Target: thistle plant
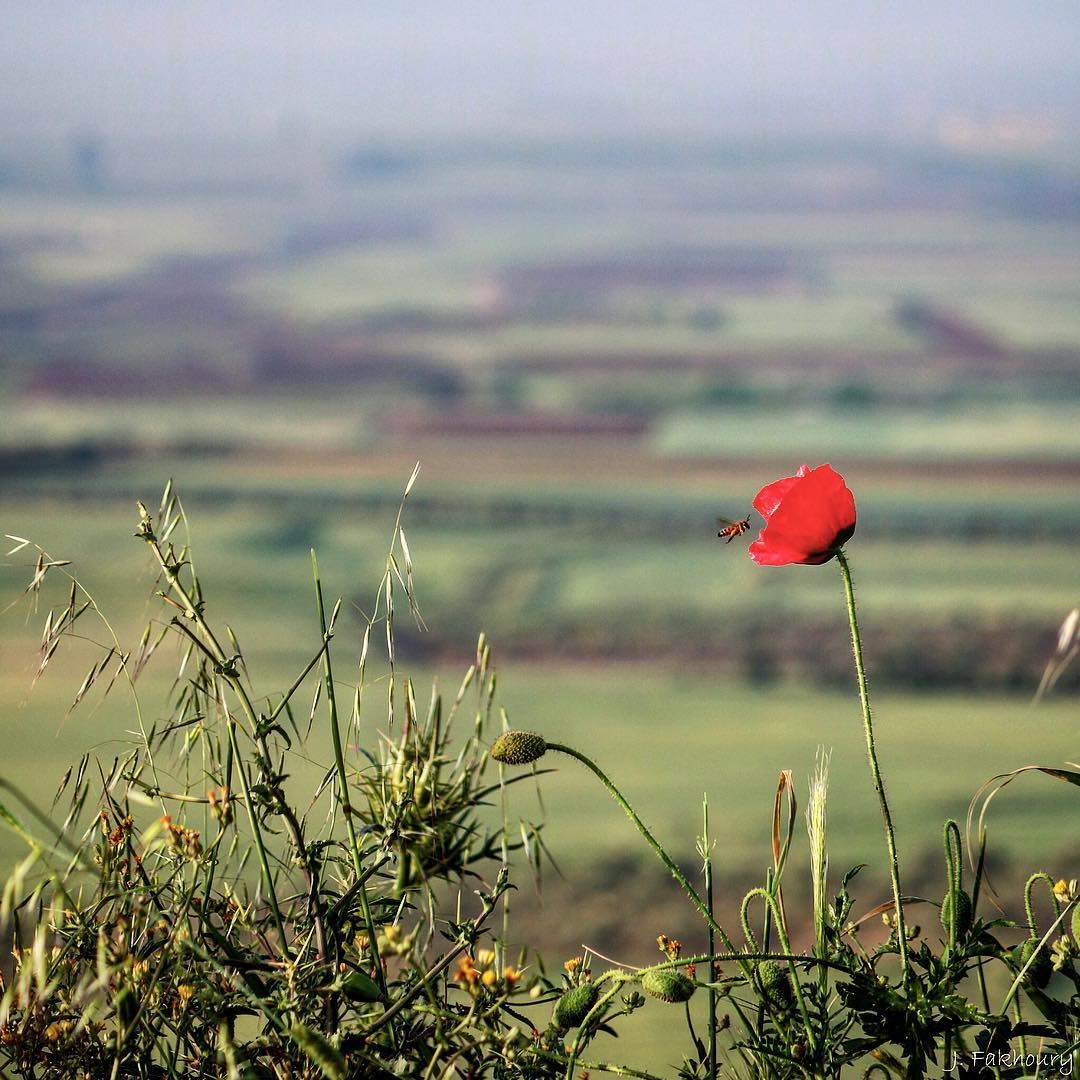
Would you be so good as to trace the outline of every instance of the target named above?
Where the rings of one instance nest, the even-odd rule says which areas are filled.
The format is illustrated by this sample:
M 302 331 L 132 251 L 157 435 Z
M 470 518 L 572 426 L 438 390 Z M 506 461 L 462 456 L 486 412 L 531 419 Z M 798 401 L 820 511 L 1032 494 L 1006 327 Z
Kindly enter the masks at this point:
M 422 710 L 413 681 L 394 668 L 394 598 L 399 591 L 416 611 L 410 554 L 399 519 L 350 683 L 338 682 L 333 653 L 342 603 L 326 604 L 314 556 L 316 643 L 295 678 L 281 691 L 261 689 L 231 628 L 218 615 L 195 570 L 183 507 L 169 485 L 155 514 L 140 503 L 136 532 L 158 574 L 153 590 L 165 616 L 152 619 L 135 648 L 124 647 L 69 562 L 38 551 L 27 594 L 47 605 L 39 675 L 63 647 L 91 640 L 100 651 L 75 700 L 126 687 L 141 725 L 137 744 L 108 765 L 84 757 L 60 786 L 70 806 L 61 825 L 5 779 L 4 819 L 29 848 L 5 886 L 0 920 L 13 938 L 14 960 L 0 995 L 0 1061 L 5 1077 L 332 1077 L 506 1072 L 513 1060 L 544 1059 L 525 1034 L 530 1026 L 516 1005 L 542 1009 L 554 994 L 525 955 L 507 956 L 495 929 L 511 885 L 507 859 L 527 845 L 537 852 L 533 827 L 509 829 L 484 809 L 504 785 L 487 752 L 496 684 L 490 647 L 482 640 L 453 700 L 446 703 L 436 685 Z M 157 722 L 139 692 L 148 669 L 172 652 L 177 674 Z M 375 681 L 387 687 L 386 730 L 379 736 L 365 724 L 364 691 Z M 321 757 L 322 780 L 306 791 L 291 776 Z M 377 630 L 386 643 L 385 673 L 373 679 L 371 649 Z M 298 716 L 300 694 L 313 699 L 307 731 Z M 338 708 L 347 687 L 353 700 L 351 716 Z M 314 724 L 322 698 L 326 726 Z M 17 537 L 15 554 L 34 545 Z M 486 949 L 498 962 L 480 963 Z

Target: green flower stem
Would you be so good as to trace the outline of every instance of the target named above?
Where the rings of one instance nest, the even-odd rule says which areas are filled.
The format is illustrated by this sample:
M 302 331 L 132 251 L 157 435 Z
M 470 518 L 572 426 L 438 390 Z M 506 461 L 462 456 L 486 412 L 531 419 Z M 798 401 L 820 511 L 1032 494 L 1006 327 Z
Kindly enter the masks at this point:
M 648 829 L 609 777 L 589 758 L 570 747 L 559 743 L 547 742 L 546 750 L 560 752 L 577 760 L 592 772 L 604 785 L 679 884 L 711 928 L 719 935 L 725 947 L 734 954 L 738 951 L 730 938 L 713 916 L 704 900 Z
M 1031 935 L 1035 936 L 1039 934 L 1036 917 L 1034 912 L 1033 899 L 1032 895 L 1035 884 L 1040 881 L 1044 881 L 1048 886 L 1056 917 L 1061 914 L 1062 907 L 1054 892 L 1054 880 L 1045 872 L 1038 872 L 1031 875 L 1027 881 L 1024 888 L 1025 911 Z
M 718 952 L 711 958 L 717 963 L 746 961 L 751 962 L 772 960 L 783 963 L 790 962 L 821 967 L 850 974 L 850 968 L 841 962 L 819 958 L 807 953 L 787 953 L 775 950 L 747 949 L 730 953 Z M 692 956 L 682 956 L 674 961 L 662 962 L 639 970 L 637 974 L 647 970 L 676 969 L 690 965 L 702 966 L 710 959 L 706 953 Z M 699 979 L 700 985 L 709 986 L 708 982 Z
M 748 985 L 753 985 L 753 969 L 750 961 L 744 958 L 696 890 L 644 824 L 619 790 L 605 773 L 590 758 L 563 744 L 547 742 L 544 750 L 561 752 L 583 764 L 601 781 L 676 880 L 712 930 L 719 936 L 725 948 L 738 965 Z M 748 1031 L 753 1031 L 753 1027 L 734 998 L 731 1003 Z
M 900 958 L 904 982 L 908 981 L 910 973 L 908 950 L 894 828 L 876 752 L 870 703 L 857 616 L 853 584 L 849 564 L 843 552 L 839 551 L 836 556 L 843 580 L 852 640 L 852 645 L 870 768 L 883 822 L 890 863 L 890 871 L 896 916 L 896 928 Z
M 715 931 L 710 922 L 708 926 L 707 943 L 709 958 L 708 1021 L 708 1080 L 716 1080 L 718 1059 L 717 1054 L 716 1026 L 717 1018 L 717 992 L 712 984 L 715 978 L 714 960 L 715 948 Z M 705 900 L 710 916 L 714 916 L 714 897 L 707 796 L 703 794 L 703 828 L 701 842 L 701 851 L 703 859 L 703 881 L 705 889 Z

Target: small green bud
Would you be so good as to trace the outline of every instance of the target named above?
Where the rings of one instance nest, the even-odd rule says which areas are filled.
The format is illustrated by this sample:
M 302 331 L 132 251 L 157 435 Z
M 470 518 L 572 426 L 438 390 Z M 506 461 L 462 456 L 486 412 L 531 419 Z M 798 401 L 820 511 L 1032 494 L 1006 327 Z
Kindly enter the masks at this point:
M 491 748 L 491 755 L 496 761 L 512 765 L 521 765 L 531 763 L 543 756 L 547 749 L 547 744 L 543 737 L 535 733 L 523 731 L 507 731 L 497 738 Z
M 558 1028 L 565 1029 L 579 1026 L 593 1007 L 599 995 L 598 987 L 592 983 L 583 983 L 565 992 L 556 1004 L 553 1014 L 553 1022 Z
M 1040 942 L 1040 938 L 1032 936 L 1019 945 L 1014 951 L 1014 960 L 1019 970 L 1034 957 L 1024 977 L 1024 982 L 1038 989 L 1043 989 L 1048 984 L 1053 973 L 1053 959 L 1049 948 L 1045 947 L 1036 952 Z
M 955 889 L 946 894 L 941 907 L 941 923 L 947 935 L 950 930 L 950 924 L 953 918 L 953 910 L 955 905 L 956 941 L 964 940 L 971 928 L 973 915 L 972 901 L 969 895 L 961 889 Z
M 793 994 L 788 972 L 778 962 L 769 960 L 757 963 L 756 971 L 766 1001 L 776 1009 L 783 1012 L 790 1007 L 793 1001 Z
M 646 971 L 641 978 L 642 989 L 651 996 L 667 1003 L 681 1003 L 689 1000 L 696 990 L 696 984 L 681 972 L 671 969 Z
M 348 998 L 355 1001 L 364 1002 L 375 1002 L 385 1000 L 385 996 L 375 981 L 362 970 L 354 970 L 340 979 L 340 988 Z

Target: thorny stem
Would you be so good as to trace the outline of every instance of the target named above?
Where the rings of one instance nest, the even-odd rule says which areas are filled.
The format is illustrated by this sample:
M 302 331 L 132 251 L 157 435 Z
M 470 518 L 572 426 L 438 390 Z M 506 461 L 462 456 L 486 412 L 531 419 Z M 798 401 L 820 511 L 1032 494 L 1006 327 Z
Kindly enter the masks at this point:
M 853 653 L 870 767 L 883 821 L 890 864 L 890 872 L 896 917 L 896 932 L 904 984 L 908 984 L 910 973 L 907 936 L 903 911 L 898 858 L 892 819 L 877 758 L 868 688 L 857 616 L 853 584 L 849 564 L 843 552 L 838 550 L 837 557 L 844 585 L 852 642 Z
M 704 919 L 709 928 L 718 935 L 731 956 L 738 964 L 747 983 L 752 985 L 753 971 L 750 962 L 743 958 L 727 933 L 717 921 L 708 905 L 648 829 L 612 781 L 592 760 L 570 747 L 560 743 L 546 742 L 547 750 L 561 752 L 580 762 L 594 774 L 604 785 L 682 888 Z M 749 1031 L 752 1027 L 743 1015 L 737 1003 L 732 1004 Z
M 619 973 L 613 976 L 611 988 L 599 997 L 580 1024 L 577 1035 L 571 1049 L 566 1065 L 565 1080 L 573 1080 L 575 1069 L 591 1023 L 602 1015 L 607 1004 L 619 991 L 625 982 L 630 981 L 632 977 Z

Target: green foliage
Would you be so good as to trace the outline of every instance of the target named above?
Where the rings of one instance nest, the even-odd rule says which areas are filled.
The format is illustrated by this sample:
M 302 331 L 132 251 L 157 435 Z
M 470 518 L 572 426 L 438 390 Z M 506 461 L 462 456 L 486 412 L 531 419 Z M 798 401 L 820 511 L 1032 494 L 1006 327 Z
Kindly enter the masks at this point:
M 4 781 L 16 801 L 0 807 L 3 819 L 29 848 L 6 885 L 0 911 L 15 949 L 0 1001 L 0 1063 L 5 1074 L 25 1080 L 77 1076 L 280 1078 L 453 1077 L 530 1080 L 598 1071 L 651 1079 L 640 1067 L 591 1059 L 647 1002 L 682 1005 L 688 1027 L 680 1077 L 840 1077 L 871 1065 L 915 1077 L 931 1075 L 951 1053 L 1019 1052 L 1037 1040 L 1042 1054 L 1068 1053 L 1080 1032 L 1076 885 L 1035 873 L 1025 889 L 1026 923 L 986 916 L 985 838 L 980 834 L 970 891 L 963 886 L 964 846 L 955 822 L 945 829 L 947 871 L 937 935 L 914 924 L 909 898 L 901 920 L 894 899 L 855 917 L 851 870 L 835 892 L 826 892 L 826 773 L 816 788 L 816 909 L 808 915 L 789 910 L 782 889 L 797 818 L 791 774 L 783 773 L 773 809 L 773 864 L 743 904 L 743 942 L 735 942 L 713 916 L 712 842 L 701 837 L 705 894 L 667 854 L 609 777 L 577 750 L 534 733 L 508 731 L 485 637 L 452 700 L 435 688 L 423 711 L 394 644 L 398 617 L 420 619 L 401 515 L 349 679 L 334 672 L 339 603 L 327 609 L 315 566 L 319 638 L 307 664 L 286 687 L 267 693 L 196 573 L 182 507 L 168 487 L 155 515 L 141 508 L 136 534 L 150 553 L 160 609 L 135 647 L 126 647 L 66 562 L 39 550 L 28 593 L 47 606 L 40 672 L 97 620 L 101 651 L 74 698 L 128 688 L 140 743 L 112 762 L 83 758 L 66 776 L 53 808 L 68 800 L 61 826 Z M 683 957 L 680 943 L 660 934 L 664 962 L 638 970 L 616 963 L 594 974 L 594 958 L 571 960 L 557 983 L 530 951 L 508 956 L 514 854 L 539 863 L 540 826 L 509 821 L 503 794 L 548 753 L 573 758 L 600 779 L 680 885 L 708 931 L 709 952 Z M 171 653 L 177 672 L 165 707 L 152 709 L 134 692 L 147 668 Z M 1069 770 L 1027 767 L 987 782 L 979 825 L 997 791 L 1023 772 L 1075 784 Z M 1049 889 L 1054 921 L 1040 934 L 1032 895 L 1040 881 Z M 812 951 L 793 951 L 788 927 L 815 925 Z M 296 780 L 313 761 L 319 780 L 310 791 Z M 691 1010 L 707 998 L 706 1028 Z M 372 711 L 386 719 L 382 734 L 373 734 Z M 874 914 L 884 919 L 884 934 L 867 929 Z M 386 649 L 374 675 L 376 642 Z
M 60 575 L 62 606 L 47 616 L 41 669 L 97 618 L 108 642 L 76 697 L 128 685 L 141 728 L 140 747 L 109 765 L 82 760 L 60 788 L 71 800 L 64 825 L 34 840 L 16 812 L 4 813 L 32 850 L 5 890 L 3 916 L 15 942 L 15 962 L 0 1002 L 0 1054 L 4 1075 L 23 1077 L 94 1075 L 165 1077 L 284 1077 L 418 1076 L 440 1058 L 483 1061 L 486 1072 L 505 1075 L 508 1057 L 520 1056 L 518 1004 L 545 1003 L 543 979 L 502 956 L 474 967 L 489 922 L 503 907 L 510 886 L 506 860 L 526 843 L 537 851 L 535 831 L 492 820 L 485 808 L 501 789 L 488 749 L 496 682 L 490 652 L 484 642 L 447 709 L 436 687 L 425 715 L 420 715 L 412 681 L 396 670 L 392 627 L 398 594 L 416 611 L 408 542 L 396 529 L 351 690 L 351 716 L 340 714 L 331 658 L 339 606 L 327 613 L 317 570 L 315 581 L 323 639 L 302 672 L 281 692 L 260 693 L 233 631 L 220 622 L 194 568 L 180 504 L 168 487 L 157 515 L 141 509 L 137 533 L 159 573 L 156 591 L 165 617 L 152 620 L 136 649 L 121 648 L 93 599 L 59 560 L 40 554 L 29 592 L 44 600 Z M 389 672 L 382 677 L 388 731 L 361 744 L 369 641 L 385 639 Z M 179 660 L 166 714 L 151 726 L 134 687 L 159 649 Z M 290 777 L 293 768 L 330 751 L 315 791 L 297 790 Z M 463 712 L 472 713 L 464 740 L 454 734 Z M 313 698 L 308 716 L 299 714 L 299 694 Z

